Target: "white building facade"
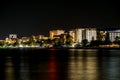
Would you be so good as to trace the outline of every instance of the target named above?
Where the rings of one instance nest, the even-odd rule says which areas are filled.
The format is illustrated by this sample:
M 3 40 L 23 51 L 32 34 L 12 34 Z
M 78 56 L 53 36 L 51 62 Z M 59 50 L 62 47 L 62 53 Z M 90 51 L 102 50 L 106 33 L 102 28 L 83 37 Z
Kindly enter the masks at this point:
M 85 39 L 89 40 L 87 41 L 89 42 L 93 40 L 96 40 L 97 36 L 97 32 L 96 28 L 85 28 L 83 31 L 83 36 L 86 36 L 82 38 Z
M 83 40 L 82 33 L 83 29 L 75 29 L 75 42 L 80 42 L 81 44 L 82 38 Z
M 87 39 L 89 43 L 91 40 L 96 40 L 96 37 L 97 37 L 97 31 L 96 28 L 78 28 L 78 29 L 74 29 L 70 32 L 73 33 L 71 34 L 74 39 L 73 40 L 74 40 L 74 42 L 76 42 L 76 43 L 81 43 L 82 42 L 82 40 Z M 73 34 L 73 35 L 72 34 Z
M 110 41 L 113 41 L 111 42 L 115 41 L 116 36 L 117 37 L 120 37 L 120 30 L 114 30 L 110 31 L 105 31 L 108 32 Z
M 15 38 L 13 39 L 17 38 L 17 34 L 9 34 L 9 38 L 11 39 Z

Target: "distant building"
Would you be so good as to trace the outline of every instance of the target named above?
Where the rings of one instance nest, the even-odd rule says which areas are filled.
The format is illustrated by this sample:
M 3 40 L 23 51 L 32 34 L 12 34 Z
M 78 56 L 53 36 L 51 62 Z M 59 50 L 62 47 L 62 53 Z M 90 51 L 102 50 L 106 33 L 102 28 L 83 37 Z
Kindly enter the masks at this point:
M 73 37 L 72 38 L 73 42 L 75 42 L 75 31 L 71 31 L 73 30 L 69 31 L 69 35 Z
M 16 39 L 17 38 L 17 34 L 9 34 L 9 39 Z
M 115 41 L 116 36 L 117 37 L 120 37 L 120 30 L 112 30 L 110 31 L 106 31 L 106 33 L 108 33 L 110 41 L 113 41 L 111 42 Z
M 39 39 L 42 39 L 46 36 L 43 35 L 39 35 Z
M 73 41 L 79 43 L 77 42 L 81 43 L 83 41 L 81 40 L 87 39 L 89 43 L 91 40 L 96 40 L 97 35 L 97 31 L 96 28 L 77 28 L 79 29 L 74 29 L 70 31 L 69 30 L 69 34 L 73 37 Z
M 64 34 L 65 31 L 63 30 L 53 30 L 49 32 L 50 34 L 50 38 L 53 39 L 55 35 L 56 36 L 59 35 Z
M 80 42 L 80 44 L 83 38 L 82 33 L 84 29 L 80 28 L 78 29 L 73 30 L 75 31 L 75 35 L 74 39 L 75 37 L 75 42 Z
M 5 38 L 5 42 L 9 42 L 11 40 L 9 38 Z
M 83 35 L 83 39 L 87 39 L 89 43 L 91 40 L 96 40 L 97 36 L 97 32 L 96 28 L 86 28 L 83 30 L 82 37 Z
M 50 38 L 48 37 L 43 37 L 43 39 L 47 40 L 48 39 Z
M 21 40 L 23 42 L 28 42 L 29 41 L 29 37 L 22 37 Z
M 4 40 L 0 40 L 0 43 L 6 41 Z

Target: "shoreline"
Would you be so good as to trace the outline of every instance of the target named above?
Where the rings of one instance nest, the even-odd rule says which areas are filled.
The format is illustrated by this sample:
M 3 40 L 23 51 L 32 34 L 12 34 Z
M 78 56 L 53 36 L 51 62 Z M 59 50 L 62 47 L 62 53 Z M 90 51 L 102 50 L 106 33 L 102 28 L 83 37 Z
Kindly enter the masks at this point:
M 49 48 L 45 47 L 47 48 L 35 47 L 11 47 L 3 48 L 5 47 L 0 47 L 0 49 L 52 49 L 50 50 L 59 49 L 120 49 L 120 47 L 80 47 L 76 48 L 72 47 L 53 47 Z

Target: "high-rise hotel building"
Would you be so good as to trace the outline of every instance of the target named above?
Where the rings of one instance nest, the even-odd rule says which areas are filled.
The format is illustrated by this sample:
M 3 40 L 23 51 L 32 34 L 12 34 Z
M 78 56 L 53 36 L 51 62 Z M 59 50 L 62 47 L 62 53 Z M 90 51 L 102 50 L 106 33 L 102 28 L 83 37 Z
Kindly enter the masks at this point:
M 83 35 L 83 39 L 87 39 L 89 43 L 91 40 L 96 40 L 97 36 L 97 32 L 96 28 L 86 28 L 83 30 L 83 34 L 81 35 Z
M 84 29 L 74 29 L 75 33 L 75 42 L 81 42 L 83 38 L 82 39 L 82 34 Z
M 77 28 L 79 29 L 74 29 L 70 31 L 69 30 L 69 34 L 73 37 L 73 41 L 79 43 L 77 42 L 81 43 L 83 41 L 81 40 L 87 39 L 89 43 L 91 40 L 96 40 L 97 35 L 97 31 L 96 28 Z

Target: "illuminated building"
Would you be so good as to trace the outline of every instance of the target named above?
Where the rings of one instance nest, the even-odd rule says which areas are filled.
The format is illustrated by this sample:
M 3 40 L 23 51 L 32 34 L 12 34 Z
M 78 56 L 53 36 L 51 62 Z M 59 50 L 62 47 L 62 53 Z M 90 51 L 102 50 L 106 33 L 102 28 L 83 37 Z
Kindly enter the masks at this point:
M 83 37 L 82 36 L 82 31 L 85 29 L 80 28 L 82 29 L 75 29 L 75 42 L 80 42 L 81 43 Z
M 9 38 L 5 38 L 5 42 L 9 42 Z
M 117 37 L 120 37 L 120 30 L 114 30 L 110 31 L 106 31 L 106 33 L 108 33 L 110 41 L 113 41 L 111 42 L 115 41 L 116 36 Z
M 0 40 L 0 44 L 2 42 L 4 42 L 4 40 Z
M 77 28 L 79 29 L 74 29 L 68 33 L 75 39 L 73 39 L 75 43 L 76 42 L 79 43 L 77 42 L 81 43 L 83 41 L 81 40 L 87 39 L 89 43 L 91 40 L 96 40 L 97 34 L 96 28 Z
M 16 39 L 17 38 L 17 34 L 9 34 L 9 38 L 12 39 Z
M 44 35 L 39 35 L 39 39 L 43 39 L 44 37 Z
M 69 35 L 73 37 L 72 38 L 73 42 L 75 42 L 75 32 L 73 31 L 69 31 Z
M 50 38 L 53 39 L 55 37 L 53 36 L 64 34 L 64 30 L 53 30 L 49 32 L 50 34 Z
M 23 37 L 21 38 L 22 42 L 28 42 L 29 40 L 29 38 L 27 37 Z
M 96 40 L 97 34 L 96 28 L 85 28 L 83 31 L 82 35 L 83 39 L 87 39 L 89 43 L 91 40 Z
M 42 39 L 46 40 L 50 38 L 48 37 L 43 37 Z

